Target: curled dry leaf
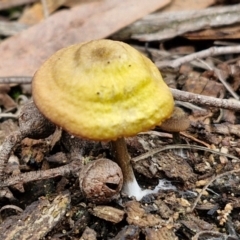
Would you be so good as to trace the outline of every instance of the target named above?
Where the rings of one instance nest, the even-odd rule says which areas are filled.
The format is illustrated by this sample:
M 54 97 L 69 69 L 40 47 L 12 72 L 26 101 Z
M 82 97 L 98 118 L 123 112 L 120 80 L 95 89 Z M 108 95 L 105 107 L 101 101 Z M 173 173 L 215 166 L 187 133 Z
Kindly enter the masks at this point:
M 82 168 L 80 172 L 79 177 L 80 188 L 84 196 L 90 201 L 96 203 L 104 203 L 109 202 L 113 199 L 117 197 L 122 187 L 123 183 L 123 177 L 122 172 L 119 166 L 114 162 L 108 159 L 103 158 L 88 163 L 85 167 Z

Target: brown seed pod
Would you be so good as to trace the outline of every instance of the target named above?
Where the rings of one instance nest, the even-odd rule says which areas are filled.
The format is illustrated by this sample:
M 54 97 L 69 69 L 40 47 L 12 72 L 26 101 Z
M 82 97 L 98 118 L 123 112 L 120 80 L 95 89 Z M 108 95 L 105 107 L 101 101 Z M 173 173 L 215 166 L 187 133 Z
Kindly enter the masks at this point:
M 84 196 L 90 201 L 94 203 L 104 203 L 109 202 L 117 196 L 121 189 L 123 184 L 123 177 L 122 172 L 119 166 L 114 162 L 108 159 L 103 158 L 90 162 L 81 169 L 79 176 L 79 180 L 80 188 Z

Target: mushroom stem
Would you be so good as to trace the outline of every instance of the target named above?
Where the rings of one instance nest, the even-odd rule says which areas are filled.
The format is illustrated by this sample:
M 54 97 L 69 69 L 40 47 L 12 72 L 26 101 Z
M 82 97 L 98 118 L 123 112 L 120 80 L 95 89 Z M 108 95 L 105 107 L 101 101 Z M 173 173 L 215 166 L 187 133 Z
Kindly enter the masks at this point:
M 126 185 L 125 183 L 132 182 L 134 181 L 135 177 L 130 161 L 130 157 L 128 153 L 126 142 L 124 138 L 118 138 L 118 139 L 114 141 L 111 141 L 112 145 L 112 149 L 115 160 L 115 161 L 120 167 L 122 169 L 124 180 L 124 185 Z
M 128 152 L 126 143 L 124 138 L 123 137 L 113 141 L 111 141 L 113 154 L 116 162 L 120 167 L 122 171 L 124 180 L 123 185 L 122 192 L 128 195 L 129 197 L 134 196 L 137 200 L 141 200 L 141 199 L 146 193 L 143 194 L 143 192 L 136 180 L 130 160 L 130 157 Z
M 155 189 L 151 190 L 150 189 L 142 190 L 137 181 L 134 174 L 132 166 L 131 167 L 130 157 L 128 153 L 127 146 L 124 138 L 123 137 L 111 142 L 112 148 L 112 150 L 114 155 L 115 161 L 120 167 L 122 171 L 123 175 L 123 179 L 124 179 L 122 192 L 123 192 L 129 196 L 129 197 L 134 196 L 137 200 L 141 200 L 143 196 L 153 193 L 157 193 L 159 189 L 159 186 L 156 186 Z
M 181 144 L 181 141 L 180 132 L 174 132 L 172 133 L 173 139 L 173 143 L 177 144 Z

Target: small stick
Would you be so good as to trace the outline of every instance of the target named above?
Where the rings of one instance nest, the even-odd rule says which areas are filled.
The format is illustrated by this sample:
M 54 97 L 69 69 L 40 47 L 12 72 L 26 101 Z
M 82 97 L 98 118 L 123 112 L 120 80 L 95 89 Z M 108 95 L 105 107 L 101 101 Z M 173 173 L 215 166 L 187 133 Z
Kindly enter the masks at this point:
M 0 77 L 0 84 L 31 84 L 32 80 L 32 77 L 28 76 L 10 76 L 8 77 Z
M 202 235 L 207 234 L 212 237 L 215 237 L 219 239 L 221 238 L 218 238 L 224 235 L 225 236 L 224 234 L 219 232 L 213 231 L 201 231 L 197 233 L 192 237 L 192 240 L 199 240 L 199 237 Z
M 153 149 L 139 156 L 135 157 L 130 160 L 134 163 L 135 163 L 141 160 L 143 160 L 149 157 L 151 157 L 156 154 L 162 151 L 164 151 L 174 149 L 194 149 L 210 152 L 214 154 L 220 155 L 223 156 L 234 159 L 238 160 L 240 159 L 232 155 L 216 151 L 216 150 L 209 149 L 205 147 L 194 145 L 182 144 L 178 144 L 176 145 L 169 145 L 162 147 Z
M 4 180 L 0 183 L 0 187 L 8 187 L 19 183 L 23 183 L 22 184 L 38 180 L 40 180 L 52 178 L 59 176 L 65 176 L 71 174 L 69 173 L 74 173 L 78 172 L 81 168 L 82 166 L 81 161 L 72 161 L 72 162 L 63 166 L 51 169 L 45 170 L 34 171 L 23 173 L 16 175 L 10 177 Z
M 226 99 L 220 99 L 213 97 L 206 96 L 198 94 L 196 94 L 171 88 L 172 93 L 175 99 L 176 100 L 198 104 L 205 105 L 205 106 L 221 108 L 233 110 L 238 111 L 240 110 L 240 102 Z
M 213 182 L 219 178 L 223 177 L 227 175 L 229 175 L 240 172 L 240 169 L 236 169 L 234 170 L 228 171 L 221 174 L 217 175 L 210 180 L 203 188 L 196 199 L 191 209 L 191 213 L 195 208 L 196 206 L 202 195 L 202 194 Z
M 181 66 L 183 64 L 191 61 L 198 58 L 205 58 L 210 56 L 214 56 L 228 54 L 233 54 L 240 53 L 240 47 L 239 45 L 237 46 L 218 47 L 212 47 L 208 49 L 191 54 L 185 56 L 177 59 L 175 60 L 167 61 L 155 62 L 156 66 L 159 68 L 168 67 L 177 68 Z

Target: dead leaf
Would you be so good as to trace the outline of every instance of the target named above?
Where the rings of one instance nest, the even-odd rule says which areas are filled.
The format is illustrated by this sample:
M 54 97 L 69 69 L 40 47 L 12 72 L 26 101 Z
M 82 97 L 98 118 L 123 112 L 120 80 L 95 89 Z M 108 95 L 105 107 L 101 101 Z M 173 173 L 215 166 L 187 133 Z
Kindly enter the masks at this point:
M 185 37 L 192 40 L 198 39 L 205 40 L 214 39 L 212 40 L 225 39 L 239 39 L 240 37 L 240 29 L 239 24 L 235 24 L 224 27 L 220 27 L 208 29 L 203 30 L 195 32 L 189 32 L 183 35 Z
M 64 10 L 60 11 L 38 24 L 4 41 L 0 45 L 0 53 L 1 57 L 0 64 L 0 76 L 18 76 L 27 75 L 32 76 L 38 68 L 48 57 L 59 49 L 72 44 L 83 41 L 87 41 L 95 39 L 104 38 L 142 17 L 164 6 L 170 2 L 170 0 L 152 0 L 150 5 L 148 0 L 139 1 L 137 5 L 135 0 L 104 0 L 86 3 L 68 10 Z
M 199 75 L 194 72 L 192 72 L 188 77 L 183 88 L 186 92 L 187 91 L 204 95 L 208 96 L 217 97 L 222 96 L 222 95 L 225 91 L 225 89 L 223 85 L 222 84 L 210 79 Z

